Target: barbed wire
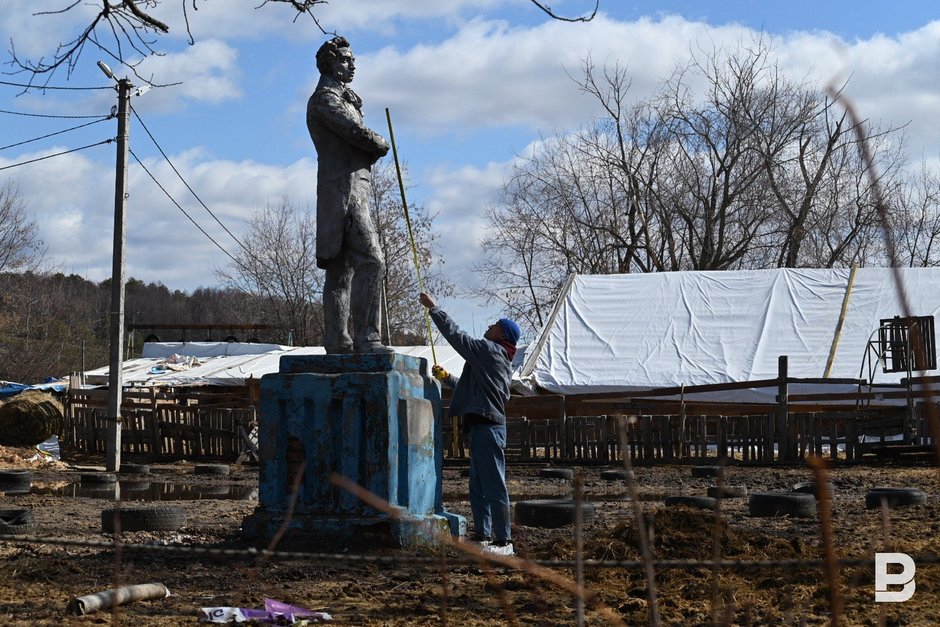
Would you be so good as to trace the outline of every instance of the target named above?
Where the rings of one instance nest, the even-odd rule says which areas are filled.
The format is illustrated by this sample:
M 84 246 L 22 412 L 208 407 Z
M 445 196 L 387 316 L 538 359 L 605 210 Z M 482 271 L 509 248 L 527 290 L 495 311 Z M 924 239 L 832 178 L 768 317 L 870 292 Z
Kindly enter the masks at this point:
M 51 538 L 18 534 L 12 535 L 0 534 L 0 542 L 23 545 L 46 545 L 118 550 L 126 552 L 161 553 L 218 558 L 278 559 L 286 561 L 301 561 L 364 564 L 390 564 L 441 567 L 442 556 L 360 554 L 356 553 L 329 553 L 269 550 L 253 548 L 225 548 L 172 544 L 128 543 L 116 541 L 76 540 L 65 538 Z M 717 560 L 676 559 L 672 560 L 653 560 L 655 569 L 720 569 L 724 570 L 797 569 L 816 570 L 824 567 L 824 559 Z M 584 568 L 601 569 L 643 569 L 645 563 L 641 560 L 587 560 L 581 561 Z M 577 567 L 577 560 L 546 559 L 526 560 L 520 561 L 550 568 L 569 569 Z M 836 561 L 840 567 L 874 567 L 873 558 L 843 558 Z M 468 555 L 456 555 L 445 558 L 448 563 L 478 566 L 481 558 Z M 918 564 L 940 564 L 940 554 L 909 555 Z

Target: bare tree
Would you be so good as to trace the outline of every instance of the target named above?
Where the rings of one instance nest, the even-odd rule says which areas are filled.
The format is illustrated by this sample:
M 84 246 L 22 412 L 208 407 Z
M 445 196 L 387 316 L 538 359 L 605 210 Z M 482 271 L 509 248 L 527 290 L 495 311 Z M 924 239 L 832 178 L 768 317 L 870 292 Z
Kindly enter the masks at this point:
M 269 205 L 253 213 L 248 222 L 244 245 L 231 266 L 217 270 L 216 274 L 226 287 L 253 295 L 251 320 L 278 325 L 293 331 L 296 344 L 319 345 L 323 335 L 322 294 L 324 275 L 315 264 L 316 220 L 310 212 L 297 209 L 285 198 L 277 205 Z M 385 282 L 392 343 L 402 345 L 421 343 L 426 339 L 423 312 L 416 300 L 418 290 L 412 249 L 398 193 L 397 180 L 389 164 L 381 163 L 372 167 L 372 210 L 386 262 Z M 431 230 L 431 219 L 420 206 L 410 209 L 416 249 L 422 266 L 425 288 L 443 296 L 451 294 L 453 289 L 436 266 L 435 237 Z
M 87 364 L 101 365 L 107 361 L 107 293 L 76 275 L 22 273 L 0 274 L 0 380 L 11 380 L 26 383 L 42 382 L 49 377 L 61 377 L 80 368 L 83 358 Z
M 0 187 L 0 272 L 12 272 L 35 271 L 42 261 L 44 254 L 44 245 L 39 237 L 38 226 L 29 216 L 16 185 L 8 181 Z
M 934 267 L 940 265 L 940 176 L 937 172 L 935 163 L 931 166 L 925 160 L 917 172 L 909 175 L 904 186 L 896 196 L 897 210 L 894 215 L 895 235 L 897 245 L 898 264 L 913 267 Z
M 95 16 L 71 40 L 59 43 L 53 55 L 34 60 L 19 56 L 11 40 L 11 65 L 20 70 L 31 74 L 30 84 L 36 81 L 37 86 L 46 86 L 58 69 L 65 68 L 68 77 L 75 70 L 86 47 L 96 48 L 106 56 L 134 71 L 144 57 L 162 54 L 157 45 L 160 36 L 170 32 L 169 25 L 155 17 L 155 11 L 163 4 L 163 0 L 92 0 L 86 3 L 79 0 L 63 0 L 62 8 L 34 13 L 38 17 L 69 13 L 79 6 L 96 6 Z M 329 0 L 259 0 L 256 9 L 271 5 L 285 5 L 295 11 L 294 21 L 304 16 L 308 16 L 322 33 L 328 33 L 317 17 L 317 8 Z M 584 22 L 592 20 L 597 13 L 600 0 L 594 0 L 593 11 L 580 16 L 569 17 L 556 14 L 547 3 L 531 0 L 534 5 L 554 19 L 571 22 Z M 190 45 L 195 41 L 189 22 L 189 6 L 197 11 L 200 0 L 179 0 Z M 137 75 L 142 80 L 149 82 L 147 78 Z
M 88 4 L 77 0 L 63 0 L 64 6 L 55 10 L 35 12 L 37 17 L 68 13 L 80 5 L 92 4 L 98 9 L 91 21 L 71 41 L 59 43 L 54 54 L 49 58 L 43 57 L 36 61 L 18 56 L 13 42 L 11 42 L 11 64 L 17 69 L 31 74 L 31 82 L 44 75 L 44 86 L 60 68 L 65 68 L 69 77 L 75 69 L 86 47 L 96 48 L 110 58 L 134 71 L 144 57 L 162 54 L 156 46 L 159 35 L 169 33 L 169 25 L 153 16 L 155 11 L 164 0 L 94 0 Z M 286 4 L 296 11 L 295 19 L 307 14 L 322 30 L 313 11 L 317 5 L 324 4 L 327 0 L 261 0 L 256 9 L 271 4 Z M 192 10 L 198 10 L 198 0 L 181 0 L 180 4 L 190 44 L 195 42 L 190 29 L 187 4 L 191 2 Z
M 498 204 L 486 210 L 487 234 L 481 243 L 483 255 L 474 268 L 483 279 L 474 293 L 489 304 L 498 303 L 506 313 L 532 329 L 538 329 L 544 322 L 549 307 L 569 273 L 603 273 L 630 272 L 641 252 L 635 244 L 636 220 L 631 217 L 631 202 L 624 188 L 595 152 L 595 136 L 577 133 L 570 136 L 546 139 L 539 153 L 517 163 L 512 176 L 504 186 Z
M 269 205 L 254 212 L 249 219 L 247 233 L 243 240 L 244 247 L 235 256 L 237 261 L 230 267 L 216 270 L 217 277 L 228 287 L 253 295 L 258 322 L 278 325 L 293 332 L 294 343 L 300 345 L 316 345 L 322 342 L 323 327 L 321 295 L 324 277 L 315 266 L 315 217 L 308 211 L 296 209 L 285 197 L 276 205 Z
M 695 51 L 689 61 L 675 70 L 651 99 L 629 104 L 629 75 L 621 65 L 598 70 L 588 58 L 577 87 L 597 100 L 606 116 L 588 128 L 542 141 L 534 154 L 520 161 L 506 182 L 498 205 L 487 212 L 489 235 L 483 243 L 485 258 L 477 267 L 488 283 L 486 298 L 538 328 L 569 273 L 610 273 L 788 267 L 833 267 L 882 261 L 885 248 L 872 186 L 876 182 L 891 198 L 902 193 L 903 141 L 897 127 L 872 133 L 871 147 L 880 173 L 877 182 L 870 181 L 870 166 L 861 158 L 852 129 L 819 88 L 784 77 L 773 58 L 770 44 L 762 37 L 731 50 Z M 932 227 L 926 213 L 920 223 L 911 225 L 911 250 L 926 246 Z

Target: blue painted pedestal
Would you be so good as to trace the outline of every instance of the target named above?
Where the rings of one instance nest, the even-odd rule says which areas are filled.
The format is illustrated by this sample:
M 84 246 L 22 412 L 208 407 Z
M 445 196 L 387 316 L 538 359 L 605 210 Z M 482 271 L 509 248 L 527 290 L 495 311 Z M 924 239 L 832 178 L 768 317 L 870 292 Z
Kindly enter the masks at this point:
M 433 542 L 440 531 L 463 536 L 467 525 L 464 517 L 444 512 L 442 494 L 443 443 L 440 417 L 440 385 L 429 375 L 427 360 L 398 354 L 378 355 L 347 355 L 282 356 L 278 373 L 262 377 L 259 422 L 259 508 L 244 521 L 244 531 L 261 539 L 271 538 L 289 519 L 288 534 L 315 545 L 318 538 L 353 542 L 356 538 L 391 542 L 402 546 Z M 388 502 L 403 515 L 401 520 L 370 506 L 329 481 L 332 473 L 340 474 Z M 296 502 L 291 505 L 295 484 L 297 488 Z

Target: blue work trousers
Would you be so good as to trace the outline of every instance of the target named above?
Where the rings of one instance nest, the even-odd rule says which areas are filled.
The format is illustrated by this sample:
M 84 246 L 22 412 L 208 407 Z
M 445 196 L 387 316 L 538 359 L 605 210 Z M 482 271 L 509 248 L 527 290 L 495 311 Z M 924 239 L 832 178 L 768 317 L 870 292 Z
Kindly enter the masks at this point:
M 481 537 L 491 538 L 497 542 L 511 540 L 510 503 L 505 478 L 505 464 L 506 426 L 495 424 L 476 424 L 469 427 L 466 435 L 469 441 L 471 458 L 470 463 L 469 496 L 473 518 L 474 532 Z

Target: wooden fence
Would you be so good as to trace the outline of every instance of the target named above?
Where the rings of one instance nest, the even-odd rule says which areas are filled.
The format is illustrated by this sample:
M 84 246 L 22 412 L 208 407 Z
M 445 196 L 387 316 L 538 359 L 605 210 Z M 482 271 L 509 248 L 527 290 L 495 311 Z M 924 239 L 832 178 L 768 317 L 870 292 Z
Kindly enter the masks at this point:
M 900 433 L 902 445 L 925 448 L 933 443 L 925 401 L 938 408 L 932 396 L 906 394 L 908 403 L 874 409 L 857 402 L 865 393 L 788 396 L 784 367 L 780 379 L 699 388 L 776 386 L 778 403 L 768 405 L 710 404 L 648 398 L 655 394 L 677 393 L 671 389 L 632 395 L 628 400 L 611 395 L 544 395 L 512 398 L 507 408 L 507 458 L 518 461 L 562 461 L 605 464 L 622 460 L 625 451 L 635 463 L 680 463 L 721 457 L 748 463 L 796 463 L 811 455 L 856 461 Z M 255 407 L 259 390 L 255 386 L 232 388 L 134 388 L 124 392 L 122 408 L 122 452 L 156 458 L 209 458 L 232 461 L 251 451 L 257 442 Z M 106 452 L 107 390 L 71 390 L 67 407 L 67 440 L 79 450 L 98 453 Z M 460 417 L 443 419 L 445 456 L 464 460 L 470 455 L 462 436 Z M 625 444 L 621 445 L 620 424 L 625 426 Z M 889 392 L 903 399 L 905 392 Z M 826 405 L 838 399 L 842 404 Z
M 850 412 L 801 412 L 789 414 L 784 426 L 777 425 L 775 413 L 737 416 L 710 415 L 692 416 L 668 415 L 639 415 L 561 416 L 554 418 L 534 418 L 510 416 L 507 421 L 507 458 L 514 461 L 559 461 L 606 464 L 622 460 L 623 451 L 619 434 L 620 424 L 626 425 L 626 448 L 632 461 L 639 463 L 677 463 L 719 458 L 757 464 L 796 463 L 811 455 L 849 461 L 862 459 L 872 448 L 892 442 L 888 437 L 903 436 L 899 443 L 926 446 L 933 442 L 923 408 L 919 405 L 909 437 L 904 437 L 905 420 L 899 416 L 874 417 Z M 469 451 L 461 433 L 460 417 L 445 421 L 445 455 L 457 459 L 469 458 Z
M 122 453 L 143 455 L 150 459 L 202 459 L 235 460 L 256 442 L 256 415 L 247 393 L 242 389 L 181 388 L 177 389 L 128 389 L 123 393 L 121 442 Z M 79 452 L 106 453 L 108 424 L 106 390 L 74 390 L 70 391 L 66 414 L 67 439 Z

